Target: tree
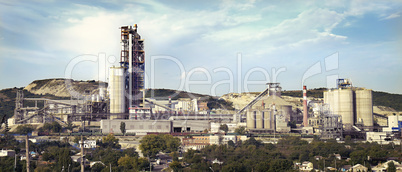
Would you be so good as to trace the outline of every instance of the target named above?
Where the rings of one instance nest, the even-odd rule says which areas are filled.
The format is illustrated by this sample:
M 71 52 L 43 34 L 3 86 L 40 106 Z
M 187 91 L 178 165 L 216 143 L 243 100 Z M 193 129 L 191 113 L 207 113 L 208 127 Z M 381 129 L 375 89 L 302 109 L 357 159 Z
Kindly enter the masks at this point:
M 71 120 L 68 120 L 67 124 L 68 125 L 64 128 L 69 130 L 72 131 L 74 131 L 72 130 L 78 126 L 76 126 L 74 125 Z
M 219 130 L 221 130 L 225 132 L 226 133 L 227 133 L 229 129 L 227 125 L 228 124 L 222 124 L 221 126 L 220 124 Z
M 73 142 L 79 144 L 79 141 L 81 141 L 81 136 L 75 136 L 73 140 Z M 87 139 L 84 135 L 83 137 L 83 141 L 87 140 Z
M 235 147 L 235 145 L 233 141 L 231 140 L 229 140 L 227 144 L 229 145 L 227 146 Z
M 120 149 L 121 145 L 119 143 L 119 139 L 118 139 L 111 133 L 106 136 L 102 138 L 102 146 L 105 147 L 109 147 L 113 148 Z
M 152 158 L 156 157 L 156 156 L 160 151 L 164 150 L 165 143 L 163 141 L 158 135 L 145 135 L 140 141 L 140 145 L 139 147 L 142 152 L 144 155 L 145 156 L 149 156 Z
M 165 143 L 166 146 L 164 146 L 165 148 L 166 149 L 162 151 L 168 152 L 172 152 L 177 151 L 180 146 L 181 142 L 180 144 L 180 139 L 176 137 L 171 136 L 173 135 L 169 135 L 165 134 L 167 135 L 159 135 L 163 137 L 162 139 Z
M 126 126 L 125 122 L 121 122 L 120 125 L 120 129 L 123 134 L 123 137 L 125 135 L 126 131 Z
M 181 163 L 177 161 L 173 161 L 173 162 L 169 164 L 169 166 L 174 172 L 181 171 L 182 167 L 183 168 L 181 164 L 179 164 Z
M 264 144 L 259 140 L 257 140 L 253 137 L 250 137 L 249 139 L 244 142 L 244 145 L 249 146 L 249 145 L 253 145 L 257 147 L 261 146 L 262 145 Z
M 118 163 L 119 166 L 123 167 L 124 171 L 126 170 L 130 170 L 135 168 L 136 166 L 137 168 L 137 159 L 133 157 L 131 157 L 127 155 L 126 155 L 123 157 L 119 158 Z
M 56 133 L 60 132 L 62 128 L 62 127 L 58 122 L 54 121 L 52 123 L 52 131 Z
M 396 172 L 396 168 L 394 163 L 392 161 L 388 163 L 388 165 L 387 172 Z
M 91 168 L 91 172 L 101 172 L 102 170 L 102 169 L 106 168 L 104 167 L 106 166 L 101 163 L 95 163 Z
M 239 134 L 240 135 L 244 135 L 246 133 L 245 128 L 246 127 L 241 126 L 235 129 L 235 133 Z
M 152 158 L 156 156 L 160 151 L 168 152 L 172 152 L 177 151 L 180 145 L 180 139 L 176 137 L 171 136 L 171 135 L 160 134 L 158 135 L 148 135 L 143 137 L 140 142 L 140 148 L 143 153 L 145 156 L 149 156 Z
M 34 132 L 34 127 L 32 125 L 28 124 L 24 125 L 19 125 L 16 130 L 17 133 L 26 135 L 27 134 L 32 132 L 33 130 Z

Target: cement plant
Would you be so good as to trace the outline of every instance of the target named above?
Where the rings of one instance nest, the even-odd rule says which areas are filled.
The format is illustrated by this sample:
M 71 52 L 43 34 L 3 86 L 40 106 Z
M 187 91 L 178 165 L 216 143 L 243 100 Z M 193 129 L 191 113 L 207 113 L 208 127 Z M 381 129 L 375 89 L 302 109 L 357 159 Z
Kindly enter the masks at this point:
M 62 99 L 53 99 L 44 97 L 31 97 L 24 95 L 24 90 L 18 90 L 15 96 L 15 104 L 14 115 L 10 118 L 3 120 L 2 131 L 13 132 L 17 130 L 18 126 L 29 124 L 38 128 L 47 123 L 55 122 L 64 127 L 71 126 L 64 133 L 32 132 L 30 139 L 56 136 L 63 137 L 85 136 L 94 140 L 112 133 L 127 142 L 121 142 L 122 147 L 134 147 L 139 149 L 139 142 L 133 139 L 155 134 L 166 134 L 181 138 L 181 148 L 185 153 L 189 150 L 200 150 L 210 145 L 226 145 L 230 141 L 235 143 L 244 142 L 252 137 L 266 144 L 278 144 L 280 139 L 295 136 L 311 142 L 315 139 L 323 141 L 334 140 L 339 143 L 345 143 L 345 140 L 350 139 L 355 142 L 376 142 L 382 145 L 401 145 L 401 135 L 402 121 L 401 112 L 391 112 L 390 115 L 376 112 L 381 107 L 373 106 L 373 91 L 369 88 L 355 87 L 349 77 L 336 79 L 336 88 L 323 88 L 322 98 L 312 97 L 308 85 L 303 86 L 297 94 L 302 94 L 302 98 L 285 95 L 280 83 L 266 83 L 266 89 L 256 93 L 229 93 L 214 99 L 229 102 L 234 109 L 224 108 L 209 109 L 208 99 L 197 96 L 182 98 L 145 96 L 152 90 L 145 88 L 145 51 L 146 41 L 140 37 L 140 26 L 120 26 L 121 48 L 119 66 L 109 67 L 108 83 L 97 82 L 100 87 L 79 91 L 74 94 L 77 89 L 74 85 L 77 81 L 70 79 L 61 79 L 57 82 L 65 83 L 65 91 L 70 93 L 69 97 Z M 311 164 L 300 162 L 298 166 L 301 171 L 309 171 L 313 169 Z M 24 88 L 27 91 L 35 92 L 35 82 Z M 221 133 L 223 124 L 227 126 L 226 134 Z M 239 128 L 245 129 L 243 133 L 237 133 Z M 350 167 L 357 169 L 361 167 Z M 217 158 L 216 163 L 220 163 Z

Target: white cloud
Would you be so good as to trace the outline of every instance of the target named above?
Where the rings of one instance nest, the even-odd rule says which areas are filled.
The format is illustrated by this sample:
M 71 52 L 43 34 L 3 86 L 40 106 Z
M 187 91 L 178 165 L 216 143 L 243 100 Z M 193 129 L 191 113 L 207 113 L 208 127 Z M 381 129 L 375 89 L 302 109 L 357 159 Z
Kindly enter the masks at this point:
M 394 13 L 386 17 L 382 18 L 382 20 L 387 20 L 397 18 L 401 17 L 400 16 L 400 12 L 395 12 L 397 13 Z

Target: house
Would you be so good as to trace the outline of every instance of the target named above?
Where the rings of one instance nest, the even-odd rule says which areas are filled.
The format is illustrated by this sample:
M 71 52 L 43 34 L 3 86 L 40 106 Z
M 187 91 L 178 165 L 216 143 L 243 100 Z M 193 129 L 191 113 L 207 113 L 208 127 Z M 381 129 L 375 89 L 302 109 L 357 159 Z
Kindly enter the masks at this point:
M 347 171 L 353 167 L 350 165 L 344 165 L 341 169 L 340 171 L 344 172 Z
M 313 165 L 314 164 L 308 161 L 304 161 L 306 162 L 303 162 L 299 168 L 299 171 L 305 172 L 309 172 L 314 169 Z
M 337 160 L 341 160 L 341 155 L 339 154 L 334 154 L 334 155 Z
M 194 136 L 191 138 L 183 138 L 182 141 L 183 146 L 185 151 L 189 149 L 198 150 L 199 150 L 203 148 L 208 145 L 210 145 L 210 136 Z
M 90 162 L 90 166 L 92 169 L 92 166 L 98 163 L 103 164 L 101 165 L 106 165 L 100 161 L 92 161 L 94 162 Z
M 211 162 L 214 164 L 217 164 L 222 165 L 223 163 L 221 160 L 220 162 L 217 158 Z
M 323 157 L 321 156 L 314 156 L 314 159 L 318 160 L 316 161 L 323 159 Z
M 355 165 L 348 170 L 346 171 L 349 172 L 353 172 L 354 170 L 354 172 L 358 171 L 363 172 L 368 172 L 368 168 L 360 164 L 357 164 Z
M 4 156 L 14 157 L 15 155 L 15 151 L 13 150 L 1 150 L 0 153 L 0 157 L 6 157 Z
M 394 160 L 390 160 L 384 163 L 379 163 L 376 167 L 375 165 L 372 169 L 372 171 L 377 172 L 383 172 L 387 171 L 388 166 L 390 165 L 387 165 L 391 162 L 393 162 L 397 170 L 397 172 L 402 172 L 402 164 L 401 164 L 398 162 Z

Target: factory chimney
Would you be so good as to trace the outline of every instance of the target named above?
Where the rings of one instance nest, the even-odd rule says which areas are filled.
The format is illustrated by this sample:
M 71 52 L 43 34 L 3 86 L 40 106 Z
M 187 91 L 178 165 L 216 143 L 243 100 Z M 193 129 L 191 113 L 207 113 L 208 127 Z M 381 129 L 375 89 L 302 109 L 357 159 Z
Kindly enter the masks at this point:
M 307 91 L 306 86 L 303 86 L 303 125 L 304 127 L 308 127 L 308 117 L 307 102 Z

